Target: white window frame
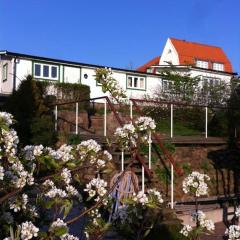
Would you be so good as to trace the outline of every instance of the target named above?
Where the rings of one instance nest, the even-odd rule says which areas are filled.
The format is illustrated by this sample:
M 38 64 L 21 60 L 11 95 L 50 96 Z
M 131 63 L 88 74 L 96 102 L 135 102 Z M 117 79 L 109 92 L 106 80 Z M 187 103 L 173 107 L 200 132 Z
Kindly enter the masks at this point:
M 146 77 L 144 76 L 131 75 L 127 75 L 127 81 L 126 85 L 127 89 L 143 90 L 146 91 Z M 140 85 L 140 79 L 143 79 L 144 85 L 142 88 Z M 135 88 L 134 83 L 134 79 L 138 80 L 137 81 L 137 85 Z M 129 84 L 130 79 L 131 77 L 132 81 L 131 84 Z
M 163 92 L 171 92 L 173 83 L 174 82 L 169 80 L 163 79 L 162 80 L 162 86 Z
M 6 63 L 3 65 L 2 78 L 2 82 L 3 82 L 7 81 L 8 77 L 8 63 Z
M 49 64 L 48 63 L 34 62 L 33 71 L 34 75 L 33 73 L 34 78 L 43 79 L 49 80 L 53 80 L 55 81 L 59 80 L 59 65 Z M 43 70 L 44 66 L 48 66 L 49 68 L 49 76 L 47 77 L 43 76 Z M 40 76 L 36 76 L 35 73 L 35 65 L 40 65 Z M 52 77 L 52 67 L 56 67 L 56 77 Z
M 201 60 L 197 59 L 196 62 L 196 67 L 207 69 L 209 68 L 209 64 L 208 61 Z
M 213 70 L 222 71 L 224 71 L 224 65 L 225 64 L 221 63 L 214 62 L 213 65 Z

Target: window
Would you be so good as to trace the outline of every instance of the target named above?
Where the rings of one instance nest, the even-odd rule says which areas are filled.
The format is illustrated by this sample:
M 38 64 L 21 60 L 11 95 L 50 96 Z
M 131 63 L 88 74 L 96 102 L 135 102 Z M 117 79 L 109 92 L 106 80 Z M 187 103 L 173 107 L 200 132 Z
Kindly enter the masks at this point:
M 221 80 L 216 78 L 212 78 L 204 77 L 203 80 L 203 90 L 207 90 L 206 89 L 219 86 L 221 84 Z
M 219 71 L 224 71 L 224 64 L 220 63 L 213 63 L 213 69 Z
M 145 77 L 137 76 L 128 76 L 127 79 L 127 88 L 137 89 L 141 90 L 145 90 L 146 83 L 146 79 Z
M 3 66 L 2 79 L 3 83 L 5 81 L 7 81 L 8 73 L 8 64 L 4 64 Z
M 51 77 L 53 78 L 57 78 L 57 67 L 55 66 L 51 66 Z
M 147 73 L 153 73 L 153 69 L 151 68 L 147 68 Z
M 39 64 L 35 64 L 35 76 L 40 77 L 41 75 L 41 65 Z
M 208 67 L 208 62 L 207 61 L 197 60 L 196 61 L 196 66 L 200 68 L 204 68 L 207 69 Z
M 59 66 L 55 65 L 52 65 L 40 63 L 34 63 L 34 77 L 39 78 L 53 80 L 58 80 L 58 72 Z
M 43 77 L 48 78 L 49 76 L 49 66 L 43 65 Z
M 170 92 L 172 89 L 173 82 L 168 80 L 162 80 L 162 88 L 164 92 Z

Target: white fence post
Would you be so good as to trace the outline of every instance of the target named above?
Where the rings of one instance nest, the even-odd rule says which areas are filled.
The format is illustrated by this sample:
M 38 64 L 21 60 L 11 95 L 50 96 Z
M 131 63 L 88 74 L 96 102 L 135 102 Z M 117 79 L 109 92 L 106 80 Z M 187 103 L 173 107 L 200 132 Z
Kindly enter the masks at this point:
M 205 110 L 205 138 L 208 138 L 208 107 L 206 107 Z
M 55 109 L 55 131 L 57 131 L 57 126 L 58 112 L 58 107 L 56 104 Z
M 170 132 L 171 136 L 172 139 L 173 135 L 173 104 L 170 105 L 171 109 L 171 120 L 170 124 L 171 128 L 171 134 Z
M 121 170 L 124 171 L 124 150 L 122 150 L 121 155 Z
M 174 207 L 174 173 L 173 164 L 171 164 L 171 209 L 175 208 Z
M 77 136 L 78 132 L 78 101 L 76 104 L 76 120 L 75 133 Z
M 133 118 L 133 104 L 131 100 L 130 101 L 130 115 L 131 121 Z
M 173 165 L 171 162 L 171 209 L 173 209 L 174 205 L 174 172 Z M 171 136 L 169 137 L 173 138 L 173 104 L 171 104 Z
M 145 171 L 143 165 L 142 167 L 142 191 L 144 194 L 145 190 Z
M 151 135 L 151 131 L 149 134 L 149 138 L 148 142 L 149 146 L 149 157 L 148 155 L 149 163 L 149 169 L 151 169 L 151 146 L 152 142 Z
M 106 138 L 107 134 L 107 101 L 105 98 L 104 105 L 104 135 Z

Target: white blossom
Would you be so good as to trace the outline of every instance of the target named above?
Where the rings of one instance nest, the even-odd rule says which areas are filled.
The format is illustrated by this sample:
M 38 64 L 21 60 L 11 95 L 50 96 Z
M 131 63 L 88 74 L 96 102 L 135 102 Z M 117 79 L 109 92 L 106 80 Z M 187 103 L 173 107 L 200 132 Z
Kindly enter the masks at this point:
M 206 182 L 204 181 L 208 181 L 211 179 L 206 174 L 202 174 L 198 172 L 192 172 L 190 175 L 183 180 L 183 189 L 184 193 L 192 193 L 197 197 L 198 197 L 209 194 L 208 193 L 208 187 Z
M 26 210 L 27 205 L 28 201 L 28 195 L 26 194 L 21 194 L 23 195 L 19 198 L 14 199 L 14 201 L 12 200 L 10 200 L 9 207 L 11 209 L 15 212 L 19 212 L 22 208 L 22 210 Z
M 150 117 L 139 117 L 135 122 L 136 127 L 137 125 L 138 130 L 142 132 L 143 131 L 151 131 L 155 130 L 156 126 L 155 121 Z
M 11 129 L 8 131 L 4 129 L 2 129 L 2 135 L 3 137 L 2 142 L 4 143 L 3 148 L 6 154 L 10 156 L 11 157 L 15 157 L 15 156 L 17 152 L 17 146 L 19 142 L 19 140 L 17 134 L 15 130 Z
M 32 222 L 28 221 L 27 221 L 21 224 L 21 239 L 24 240 L 28 240 L 38 236 L 39 228 L 35 227 Z
M 64 168 L 61 173 L 61 177 L 66 184 L 69 184 L 70 183 L 72 179 L 71 172 L 69 169 L 65 168 Z
M 237 207 L 235 211 L 235 215 L 236 217 L 240 217 L 240 207 Z
M 240 238 L 240 226 L 236 225 L 231 225 L 227 230 L 226 228 L 225 235 L 229 236 L 228 237 L 228 240 L 239 240 Z
M 4 169 L 0 164 L 0 180 L 3 180 L 4 176 Z
M 61 239 L 59 240 L 79 240 L 79 238 L 75 236 L 69 234 L 65 234 L 59 238 Z
M 86 183 L 86 189 L 85 187 L 84 191 L 88 192 L 89 196 L 92 197 L 93 197 L 98 194 L 100 196 L 104 196 L 107 192 L 107 188 L 106 190 L 107 184 L 107 182 L 102 179 L 98 178 L 96 178 L 92 179 L 87 185 Z
M 25 159 L 28 160 L 32 161 L 33 160 L 37 157 L 41 156 L 43 152 L 44 148 L 42 145 L 38 145 L 34 146 L 32 145 L 29 145 L 25 146 L 23 150 L 24 152 Z
M 55 185 L 53 181 L 49 179 L 47 179 L 47 181 L 46 179 L 44 183 L 43 181 L 43 186 L 50 187 L 52 188 L 56 186 Z
M 13 115 L 9 113 L 5 112 L 0 112 L 0 118 L 4 121 L 7 126 L 9 126 L 13 124 Z
M 127 124 L 126 124 L 122 127 L 117 128 L 114 134 L 118 143 L 120 144 L 123 149 L 127 149 L 131 146 L 134 146 L 134 148 L 137 144 L 137 140 L 138 136 L 135 128 L 133 124 L 131 123 Z
M 155 189 L 150 189 L 147 191 L 150 197 L 153 196 L 155 196 L 156 197 L 158 202 L 161 203 L 163 203 L 163 199 L 161 193 Z
M 82 159 L 84 159 L 91 156 L 96 157 L 99 152 L 101 151 L 101 146 L 94 140 L 90 139 L 86 141 L 83 141 L 79 144 L 77 146 L 77 151 L 78 151 L 81 158 Z
M 134 192 L 133 197 L 133 201 L 139 203 L 143 205 L 146 205 L 149 201 L 147 196 L 143 191 L 139 191 L 136 195 Z
M 46 197 L 53 198 L 57 197 L 60 198 L 66 198 L 67 196 L 67 195 L 66 191 L 63 190 L 55 187 L 51 189 L 45 194 Z
M 72 153 L 72 148 L 73 150 L 72 146 L 70 146 L 65 144 L 63 145 L 56 151 L 51 148 L 46 148 L 47 153 L 56 160 L 59 160 L 64 162 L 64 163 L 74 159 L 74 157 Z
M 189 225 L 184 225 L 180 232 L 180 233 L 186 237 L 188 237 L 190 232 L 194 229 Z
M 79 193 L 76 188 L 71 185 L 67 185 L 66 190 L 69 196 L 79 196 Z
M 67 225 L 62 219 L 58 218 L 57 219 L 57 220 L 52 223 L 49 229 L 52 233 L 53 232 L 58 228 L 67 227 Z

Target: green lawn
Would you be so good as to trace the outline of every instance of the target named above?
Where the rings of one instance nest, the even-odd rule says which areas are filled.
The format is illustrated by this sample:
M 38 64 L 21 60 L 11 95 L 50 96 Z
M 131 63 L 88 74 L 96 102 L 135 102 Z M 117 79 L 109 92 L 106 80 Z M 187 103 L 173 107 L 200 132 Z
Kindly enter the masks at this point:
M 187 136 L 202 135 L 202 134 L 204 131 L 204 126 L 201 132 L 199 129 L 195 129 L 190 126 L 187 125 L 191 125 L 187 123 L 189 122 L 182 123 L 177 121 L 176 120 L 173 124 L 173 132 L 174 136 Z M 157 126 L 157 132 L 158 130 L 161 134 L 162 133 L 170 134 L 170 120 L 163 119 L 163 120 L 158 121 Z

